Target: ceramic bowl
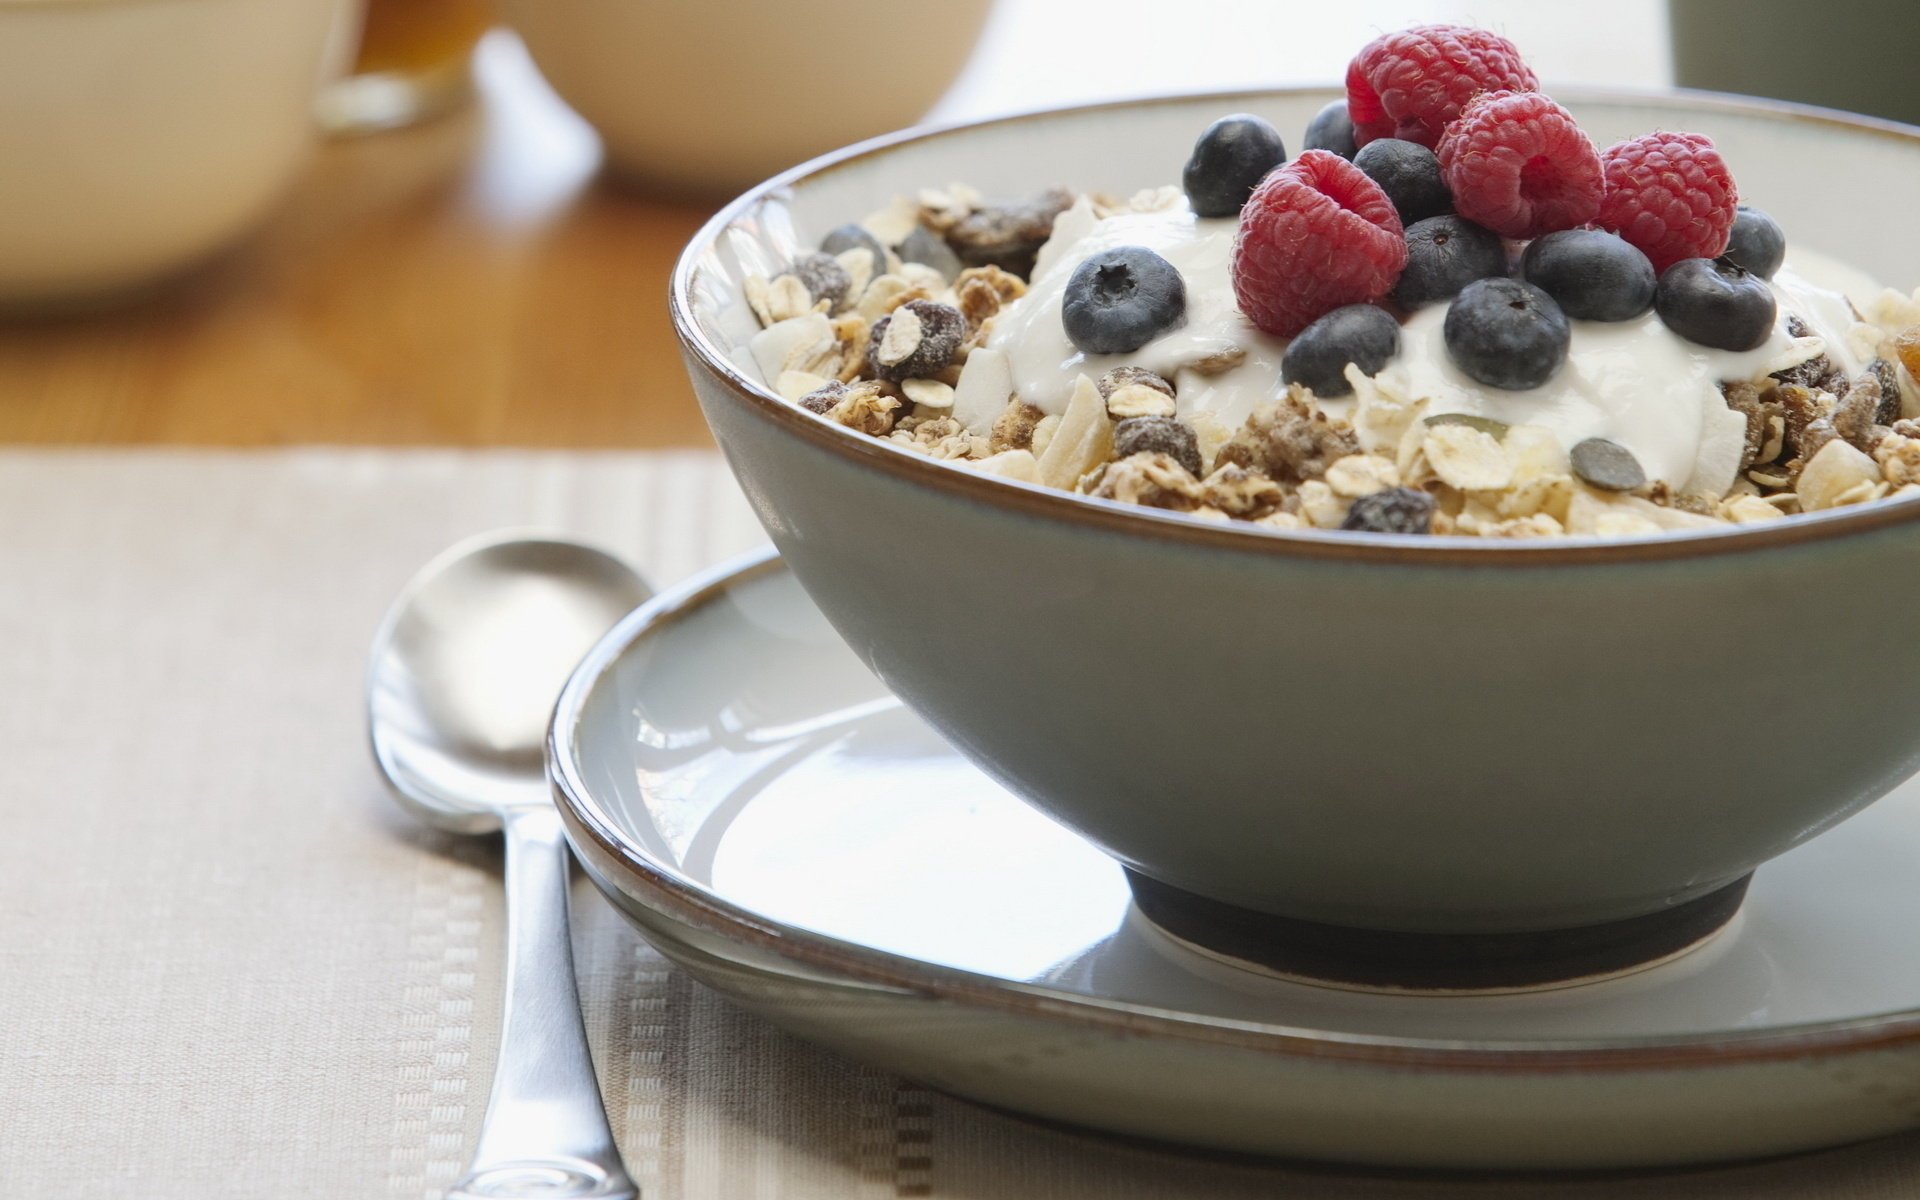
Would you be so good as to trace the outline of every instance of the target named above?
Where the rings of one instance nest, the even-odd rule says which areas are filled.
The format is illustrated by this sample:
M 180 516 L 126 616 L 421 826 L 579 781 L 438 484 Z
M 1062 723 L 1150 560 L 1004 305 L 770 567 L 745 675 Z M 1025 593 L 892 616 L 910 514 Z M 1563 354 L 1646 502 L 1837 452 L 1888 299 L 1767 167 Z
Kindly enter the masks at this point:
M 1920 768 L 1920 647 L 1909 618 L 1920 591 L 1920 502 L 1889 503 L 1740 529 L 1607 543 L 1504 543 L 1220 526 L 980 476 L 918 457 L 812 417 L 769 392 L 741 347 L 754 326 L 738 296 L 743 271 L 768 269 L 831 227 L 930 181 L 967 180 L 991 195 L 1018 195 L 1055 182 L 1120 193 L 1174 179 L 1196 132 L 1221 113 L 1249 109 L 1297 132 L 1329 93 L 1301 91 L 1159 99 L 1060 111 L 906 135 L 853 148 L 777 177 L 730 204 L 689 245 L 672 284 L 672 308 L 697 396 L 736 477 L 802 585 L 877 676 L 990 775 L 1122 860 L 1151 888 L 1300 922 L 1393 934 L 1498 935 L 1632 922 L 1731 895 L 1754 868 L 1870 803 Z M 1660 126 L 1715 136 L 1749 196 L 1780 219 L 1794 241 L 1910 285 L 1920 280 L 1920 226 L 1907 213 L 1920 188 L 1920 131 L 1789 107 L 1708 96 L 1560 95 L 1601 144 Z
M 320 86 L 343 63 L 362 8 L 357 0 L 167 0 L 5 0 L 0 3 L 0 150 L 5 218 L 0 221 L 0 306 L 23 307 L 88 301 L 138 288 L 211 254 L 257 223 L 301 169 L 318 133 L 311 109 Z
M 502 0 L 499 7 L 555 90 L 600 133 L 613 173 L 634 183 L 725 196 L 779 168 L 855 139 L 902 127 L 920 119 L 959 74 L 979 36 L 992 0 L 946 0 L 934 5 L 901 5 L 888 0 L 812 0 L 803 4 L 772 4 L 756 0 Z

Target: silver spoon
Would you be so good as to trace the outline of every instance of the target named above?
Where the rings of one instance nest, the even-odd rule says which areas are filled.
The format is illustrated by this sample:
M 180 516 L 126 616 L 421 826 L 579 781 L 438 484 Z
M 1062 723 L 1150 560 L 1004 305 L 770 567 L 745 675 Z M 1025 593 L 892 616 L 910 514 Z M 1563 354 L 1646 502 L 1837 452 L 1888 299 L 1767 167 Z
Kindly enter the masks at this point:
M 568 849 L 545 775 L 543 749 L 551 708 L 570 671 L 603 633 L 651 594 L 646 584 L 623 562 L 597 549 L 564 540 L 507 534 L 486 536 L 454 546 L 422 568 L 391 606 L 374 640 L 368 684 L 369 723 L 375 759 L 405 807 L 432 826 L 460 833 L 504 832 L 506 847 L 507 983 L 499 1051 L 483 1125 L 468 1170 L 449 1192 L 449 1200 L 514 1197 L 633 1199 L 638 1195 L 616 1148 L 600 1095 L 580 1013 L 568 927 Z

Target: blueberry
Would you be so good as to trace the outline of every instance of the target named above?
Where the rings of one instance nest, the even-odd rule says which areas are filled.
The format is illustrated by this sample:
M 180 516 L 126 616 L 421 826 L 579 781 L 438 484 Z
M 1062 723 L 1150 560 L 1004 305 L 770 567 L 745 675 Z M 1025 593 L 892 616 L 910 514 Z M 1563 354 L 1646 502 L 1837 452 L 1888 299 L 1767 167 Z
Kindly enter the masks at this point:
M 1729 243 L 1723 255 L 1745 269 L 1762 278 L 1772 278 L 1783 264 L 1786 248 L 1784 232 L 1776 221 L 1765 211 L 1740 204 L 1737 209 Z
M 1243 112 L 1215 120 L 1198 138 L 1183 171 L 1183 186 L 1194 212 L 1201 217 L 1236 216 L 1252 192 L 1267 173 L 1287 160 L 1281 135 L 1269 121 Z
M 1393 534 L 1430 534 L 1435 504 L 1433 498 L 1425 492 L 1405 487 L 1395 487 L 1355 499 L 1341 526 L 1343 530 Z
M 1450 358 L 1463 372 L 1483 384 L 1509 390 L 1527 390 L 1546 383 L 1567 359 L 1571 334 L 1569 321 L 1551 297 L 1533 285 L 1506 278 L 1486 278 L 1468 285 L 1451 304 L 1444 320 L 1443 335 Z
M 1521 261 L 1521 277 L 1550 294 L 1570 318 L 1599 321 L 1624 321 L 1644 314 L 1652 306 L 1658 277 L 1647 255 L 1615 234 L 1599 230 L 1577 229 L 1551 233 L 1531 241 Z
M 831 230 L 822 240 L 819 248 L 822 253 L 835 256 L 855 248 L 867 249 L 872 256 L 871 278 L 887 272 L 889 263 L 885 248 L 871 232 L 858 224 L 848 223 Z
M 1357 304 L 1335 309 L 1312 322 L 1288 344 L 1282 358 L 1282 378 L 1288 383 L 1304 386 L 1323 399 L 1351 394 L 1353 388 L 1344 375 L 1346 364 L 1353 363 L 1367 376 L 1377 374 L 1398 351 L 1400 342 L 1399 324 L 1391 314 L 1373 305 Z
M 1455 215 L 1441 215 L 1419 221 L 1406 230 L 1408 259 L 1393 296 L 1402 307 L 1409 310 L 1452 297 L 1473 281 L 1507 274 L 1507 252 L 1503 240 L 1492 232 Z
M 1184 322 L 1186 301 L 1185 283 L 1177 269 L 1155 252 L 1141 246 L 1121 246 L 1092 255 L 1077 266 L 1067 282 L 1061 316 L 1066 333 L 1076 347 L 1089 354 L 1130 353 Z
M 1305 149 L 1324 149 L 1352 161 L 1358 150 L 1346 100 L 1341 99 L 1330 102 L 1313 117 L 1307 127 L 1303 145 Z
M 1777 302 L 1767 282 L 1726 258 L 1714 259 L 1696 258 L 1679 261 L 1659 276 L 1654 305 L 1662 321 L 1678 335 L 1697 344 L 1730 351 L 1750 351 L 1764 344 L 1774 329 L 1777 313 Z
M 1359 149 L 1353 160 L 1354 165 L 1378 184 L 1391 200 L 1403 223 L 1409 225 L 1424 219 L 1452 211 L 1452 196 L 1442 176 L 1438 159 L 1433 151 L 1414 142 L 1382 137 Z

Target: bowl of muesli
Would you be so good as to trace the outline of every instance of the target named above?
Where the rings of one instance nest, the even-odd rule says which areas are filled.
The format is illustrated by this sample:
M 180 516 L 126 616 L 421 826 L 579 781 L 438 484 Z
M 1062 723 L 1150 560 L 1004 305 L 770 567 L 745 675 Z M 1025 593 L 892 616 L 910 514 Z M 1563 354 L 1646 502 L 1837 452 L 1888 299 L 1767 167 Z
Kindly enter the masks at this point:
M 1509 42 L 1482 31 L 1432 25 L 1382 36 L 1355 56 L 1345 88 L 1147 99 L 902 134 L 796 167 L 732 202 L 694 239 L 674 276 L 671 307 L 701 407 L 751 503 L 805 588 L 882 681 L 991 775 L 1123 861 L 1144 914 L 1179 939 L 1272 969 L 1366 986 L 1500 987 L 1590 977 L 1679 954 L 1728 924 L 1754 867 L 1859 810 L 1920 768 L 1920 385 L 1920 297 L 1875 280 L 1920 281 L 1920 130 L 1815 110 L 1717 96 L 1544 92 Z

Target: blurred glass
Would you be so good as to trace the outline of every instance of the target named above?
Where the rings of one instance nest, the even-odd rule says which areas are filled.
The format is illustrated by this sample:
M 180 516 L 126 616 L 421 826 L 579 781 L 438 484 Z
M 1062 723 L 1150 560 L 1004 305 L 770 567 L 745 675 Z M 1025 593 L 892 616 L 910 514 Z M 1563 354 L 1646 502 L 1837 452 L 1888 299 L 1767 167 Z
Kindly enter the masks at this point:
M 360 43 L 352 74 L 329 89 L 320 102 L 320 117 L 325 126 L 334 133 L 368 132 L 410 124 L 440 114 L 467 101 L 473 93 L 471 62 L 474 46 L 494 21 L 487 0 L 368 0 Z
M 1810 6 L 1802 0 L 1670 0 L 1676 82 L 1683 86 L 1792 100 L 1920 124 L 1920 89 L 1912 84 L 1914 63 L 1920 62 L 1920 13 L 1913 0 L 1848 0 L 1844 3 Z

